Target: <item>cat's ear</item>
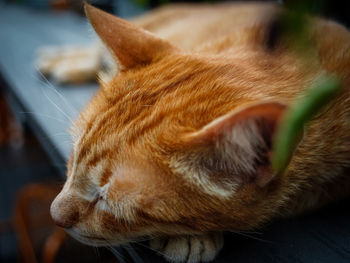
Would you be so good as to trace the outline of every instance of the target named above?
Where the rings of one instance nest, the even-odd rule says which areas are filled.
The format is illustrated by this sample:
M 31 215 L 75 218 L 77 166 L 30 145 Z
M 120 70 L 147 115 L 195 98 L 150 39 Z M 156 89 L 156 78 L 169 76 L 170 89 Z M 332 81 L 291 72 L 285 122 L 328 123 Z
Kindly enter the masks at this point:
M 154 60 L 177 50 L 175 47 L 168 42 L 162 39 L 157 37 L 151 33 L 140 28 L 124 20 L 107 13 L 90 5 L 85 4 L 85 12 L 96 32 L 112 53 L 116 58 L 123 69 L 129 69 L 150 63 Z
M 282 117 L 286 109 L 284 104 L 269 102 L 246 106 L 229 113 L 216 119 L 198 131 L 187 134 L 183 137 L 184 148 L 181 154 L 177 156 L 173 163 L 175 168 L 181 173 L 187 176 L 187 178 L 211 194 L 227 196 L 233 193 L 237 188 L 243 184 L 254 184 L 258 187 L 263 187 L 269 183 L 274 177 L 271 167 L 270 157 L 272 150 L 273 138 Z

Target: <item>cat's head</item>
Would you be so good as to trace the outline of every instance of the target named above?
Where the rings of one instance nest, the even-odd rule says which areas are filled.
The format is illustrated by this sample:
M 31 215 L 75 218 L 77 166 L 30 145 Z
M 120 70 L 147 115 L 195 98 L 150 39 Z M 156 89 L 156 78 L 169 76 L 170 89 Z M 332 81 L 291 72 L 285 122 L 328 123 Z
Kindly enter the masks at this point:
M 273 201 L 270 193 L 278 191 L 279 180 L 275 179 L 270 169 L 271 138 L 286 107 L 278 102 L 253 102 L 242 88 L 243 83 L 231 83 L 232 67 L 226 60 L 184 53 L 169 43 L 125 21 L 88 6 L 87 13 L 96 31 L 118 60 L 122 69 L 110 83 L 101 83 L 102 88 L 81 114 L 73 129 L 74 140 L 72 154 L 68 166 L 67 180 L 62 190 L 51 206 L 51 213 L 55 222 L 66 229 L 80 241 L 96 245 L 113 244 L 127 242 L 142 236 L 187 234 L 228 229 L 248 229 L 262 221 Z

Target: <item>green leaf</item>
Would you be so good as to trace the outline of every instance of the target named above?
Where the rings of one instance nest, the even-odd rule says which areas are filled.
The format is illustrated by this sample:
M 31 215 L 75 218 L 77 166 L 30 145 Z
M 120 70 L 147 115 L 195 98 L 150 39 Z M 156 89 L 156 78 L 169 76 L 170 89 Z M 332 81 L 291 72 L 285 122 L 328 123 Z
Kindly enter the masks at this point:
M 274 148 L 272 159 L 272 166 L 275 173 L 283 173 L 287 167 L 295 149 L 304 131 L 304 128 L 311 119 L 324 108 L 327 104 L 331 102 L 332 100 L 341 89 L 341 82 L 339 78 L 332 76 L 323 76 L 306 92 L 304 96 L 291 105 L 285 116 L 275 137 Z

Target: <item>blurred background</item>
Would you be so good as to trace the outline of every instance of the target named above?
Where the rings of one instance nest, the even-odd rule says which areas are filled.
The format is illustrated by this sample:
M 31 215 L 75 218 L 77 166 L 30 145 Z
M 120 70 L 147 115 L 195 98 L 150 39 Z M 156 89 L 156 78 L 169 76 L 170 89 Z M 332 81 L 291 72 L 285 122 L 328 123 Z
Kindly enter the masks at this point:
M 161 258 L 145 248 L 143 244 L 136 248 L 139 257 L 129 251 L 113 251 L 85 246 L 68 237 L 61 229 L 55 227 L 51 221 L 49 213 L 49 207 L 52 200 L 62 186 L 65 178 L 65 164 L 70 152 L 70 138 L 67 132 L 72 121 L 98 88 L 96 83 L 63 86 L 56 83 L 51 83 L 37 72 L 35 65 L 38 47 L 47 45 L 88 44 L 93 41 L 92 32 L 84 16 L 81 0 L 0 0 L 0 262 L 143 262 L 164 262 Z M 350 262 L 350 221 L 348 205 L 346 201 L 306 216 L 277 223 L 249 236 L 226 236 L 234 246 L 227 245 L 217 262 L 260 262 Z M 185 1 L 169 0 L 96 0 L 87 1 L 100 8 L 124 18 L 130 18 L 161 5 Z M 334 19 L 347 26 L 350 26 L 350 1 L 308 1 L 308 11 Z M 204 2 L 214 3 L 219 1 L 212 0 Z M 251 253 L 252 248 L 256 253 Z

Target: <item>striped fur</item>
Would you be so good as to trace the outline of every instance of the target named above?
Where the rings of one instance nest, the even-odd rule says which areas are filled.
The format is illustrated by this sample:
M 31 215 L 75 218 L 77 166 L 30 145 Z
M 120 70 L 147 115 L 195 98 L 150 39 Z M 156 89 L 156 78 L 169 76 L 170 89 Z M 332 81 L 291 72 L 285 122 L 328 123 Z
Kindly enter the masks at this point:
M 138 25 L 153 31 L 155 36 L 125 21 L 88 6 L 87 13 L 97 32 L 119 62 L 122 70 L 109 82 L 101 82 L 101 89 L 82 112 L 73 129 L 73 152 L 68 166 L 67 183 L 52 205 L 51 212 L 54 220 L 83 242 L 97 245 L 123 243 L 146 236 L 156 237 L 175 236 L 166 248 L 161 249 L 169 260 L 194 262 L 212 260 L 222 245 L 221 238 L 207 233 L 226 230 L 245 230 L 255 228 L 272 219 L 305 211 L 346 195 L 350 187 L 350 179 L 346 173 L 350 167 L 350 35 L 341 25 L 314 18 L 310 35 L 316 45 L 319 60 L 305 66 L 292 51 L 282 43 L 275 51 L 269 52 L 262 43 L 268 22 L 260 17 L 269 17 L 278 12 L 278 7 L 268 4 L 238 4 L 213 7 L 183 6 L 158 10 L 133 21 Z M 304 137 L 294 155 L 285 174 L 273 176 L 269 166 L 273 134 L 286 108 L 294 100 L 324 71 L 338 73 L 344 80 L 344 90 L 329 107 L 311 122 Z M 196 244 L 205 244 L 202 253 Z M 157 34 L 171 42 L 157 38 Z

